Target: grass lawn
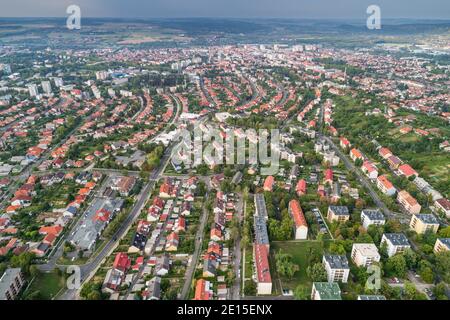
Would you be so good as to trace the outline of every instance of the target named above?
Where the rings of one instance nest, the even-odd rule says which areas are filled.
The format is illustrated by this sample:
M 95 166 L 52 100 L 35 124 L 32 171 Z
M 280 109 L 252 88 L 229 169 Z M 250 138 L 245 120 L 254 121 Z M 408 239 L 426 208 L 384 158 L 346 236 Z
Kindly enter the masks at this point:
M 274 283 L 274 287 L 281 291 L 280 282 L 283 289 L 290 289 L 294 290 L 299 285 L 304 286 L 307 290 L 311 289 L 312 284 L 306 273 L 306 269 L 308 266 L 308 257 L 311 249 L 315 249 L 322 253 L 323 247 L 322 242 L 316 241 L 302 241 L 298 242 L 294 241 L 286 241 L 284 242 L 272 242 L 271 245 L 270 263 L 273 268 L 273 272 L 274 281 L 279 283 Z M 299 269 L 291 280 L 278 275 L 275 270 L 275 253 L 280 249 L 285 253 L 292 255 L 293 262 L 299 266 Z
M 27 293 L 31 293 L 36 291 L 40 291 L 40 297 L 45 300 L 50 300 L 55 297 L 58 292 L 65 286 L 65 281 L 64 277 L 59 276 L 53 272 L 48 273 L 41 273 L 35 278 L 30 286 L 27 291 Z

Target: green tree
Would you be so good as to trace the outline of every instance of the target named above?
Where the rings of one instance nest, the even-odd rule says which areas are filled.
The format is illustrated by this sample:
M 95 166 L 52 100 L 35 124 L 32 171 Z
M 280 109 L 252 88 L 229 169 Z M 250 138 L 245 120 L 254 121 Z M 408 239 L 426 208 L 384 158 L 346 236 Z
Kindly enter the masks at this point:
M 391 257 L 387 260 L 387 261 L 385 265 L 385 271 L 388 276 L 393 276 L 401 278 L 405 278 L 407 270 L 407 267 L 405 259 L 402 255 L 396 255 Z
M 251 281 L 247 281 L 245 284 L 244 292 L 245 296 L 255 296 L 257 292 L 257 290 L 256 285 L 254 281 L 250 280 Z
M 309 297 L 310 293 L 308 289 L 302 285 L 298 285 L 295 289 L 294 292 L 294 296 L 296 300 L 309 300 L 310 296 Z
M 275 254 L 276 266 L 277 272 L 281 275 L 286 277 L 291 280 L 295 273 L 299 269 L 298 265 L 294 264 L 292 261 L 292 256 L 288 254 L 284 253 L 280 250 Z
M 322 263 L 316 263 L 313 265 L 308 267 L 306 271 L 309 278 L 314 282 L 322 282 L 327 280 L 327 273 L 324 266 L 323 267 Z

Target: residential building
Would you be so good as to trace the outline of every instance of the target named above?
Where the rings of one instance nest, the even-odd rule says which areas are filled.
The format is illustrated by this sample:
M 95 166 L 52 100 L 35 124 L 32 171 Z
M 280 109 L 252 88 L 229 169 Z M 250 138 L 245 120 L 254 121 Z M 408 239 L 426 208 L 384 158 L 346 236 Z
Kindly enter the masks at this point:
M 415 232 L 419 234 L 423 234 L 429 231 L 433 233 L 437 233 L 438 230 L 440 225 L 439 222 L 435 216 L 431 214 L 414 214 L 411 219 L 410 224 L 410 228 L 414 230 Z
M 446 199 L 447 198 L 443 198 L 435 201 L 434 204 L 437 210 L 439 211 L 439 210 L 443 212 L 446 216 L 448 218 L 450 218 L 450 200 Z
M 212 283 L 209 281 L 203 279 L 199 279 L 196 284 L 195 295 L 194 300 L 211 300 L 213 296 Z
M 378 176 L 377 181 L 377 186 L 381 192 L 382 191 L 385 194 L 389 196 L 391 196 L 395 195 L 396 191 L 396 190 L 392 183 L 384 176 Z
M 347 207 L 345 206 L 329 206 L 327 215 L 327 219 L 331 222 L 337 221 L 338 222 L 344 222 L 349 220 L 350 219 L 350 215 Z
M 0 279 L 0 300 L 15 300 L 22 289 L 25 283 L 25 279 L 23 274 L 20 268 L 10 268 L 6 269 L 4 273 Z
M 436 254 L 441 252 L 450 251 L 450 238 L 438 238 L 436 241 L 434 248 L 434 251 Z
M 362 225 L 366 230 L 368 229 L 370 225 L 384 225 L 386 221 L 385 217 L 379 209 L 363 209 L 361 213 L 361 221 Z
M 342 300 L 341 295 L 341 291 L 338 284 L 334 282 L 330 283 L 326 282 L 314 282 L 312 287 L 311 300 Z
M 298 201 L 296 200 L 291 200 L 289 203 L 289 212 L 294 221 L 294 229 L 295 239 L 298 240 L 306 240 L 308 236 L 308 226 L 304 215 L 301 207 Z
M 411 248 L 410 244 L 406 236 L 402 233 L 385 233 L 382 237 L 380 246 L 386 243 L 388 256 L 391 257 L 399 253 L 403 253 L 406 250 Z
M 273 176 L 269 176 L 265 179 L 264 184 L 263 188 L 265 190 L 263 191 L 271 192 L 273 189 L 274 182 L 274 178 Z
M 399 192 L 397 196 L 397 200 L 402 206 L 409 214 L 419 214 L 421 210 L 421 206 L 414 197 L 413 197 L 405 190 L 403 190 Z
M 376 262 L 380 262 L 380 255 L 377 248 L 374 244 L 369 244 L 366 243 L 362 244 L 353 244 L 351 255 L 353 262 L 359 267 L 367 267 Z
M 328 282 L 340 282 L 347 283 L 350 270 L 347 258 L 345 255 L 324 255 L 322 262 L 327 272 Z
M 254 258 L 256 278 L 257 290 L 257 295 L 270 295 L 272 292 L 272 281 L 270 273 L 269 258 L 268 260 L 269 255 L 269 251 L 265 245 L 254 243 Z

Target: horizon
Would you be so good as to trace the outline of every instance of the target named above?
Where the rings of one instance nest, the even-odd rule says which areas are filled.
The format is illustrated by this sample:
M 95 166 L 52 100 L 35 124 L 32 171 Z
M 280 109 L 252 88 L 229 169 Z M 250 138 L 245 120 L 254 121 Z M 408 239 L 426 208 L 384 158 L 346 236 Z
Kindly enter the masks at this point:
M 56 1 L 52 0 L 41 0 L 38 4 L 32 0 L 17 0 L 2 7 L 2 18 L 33 18 L 66 17 L 66 8 L 70 5 L 78 5 L 81 9 L 83 17 L 98 18 L 155 18 L 159 19 L 166 18 L 170 19 L 183 18 L 197 18 L 276 19 L 361 19 L 367 18 L 366 11 L 368 6 L 374 4 L 372 0 L 343 0 L 338 3 L 332 0 L 321 0 L 313 2 L 306 0 L 280 0 L 275 2 L 271 0 L 247 0 L 243 1 L 231 0 L 226 2 L 210 0 L 191 0 L 187 1 L 175 0 L 154 0 L 150 1 L 134 0 L 79 0 L 75 1 L 65 0 Z M 376 4 L 381 8 L 382 16 L 386 19 L 417 19 L 450 20 L 450 3 L 445 0 L 431 0 L 425 3 L 420 0 L 399 0 L 394 2 L 387 0 L 378 0 Z

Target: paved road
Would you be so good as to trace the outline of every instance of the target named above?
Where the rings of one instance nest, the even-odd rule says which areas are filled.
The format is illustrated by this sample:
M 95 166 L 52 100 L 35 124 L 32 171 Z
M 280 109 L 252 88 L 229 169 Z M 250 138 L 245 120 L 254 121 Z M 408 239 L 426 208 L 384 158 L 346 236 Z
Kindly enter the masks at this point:
M 374 190 L 372 187 L 371 183 L 358 169 L 343 153 L 335 144 L 330 138 L 319 133 L 318 136 L 321 138 L 325 139 L 332 148 L 343 162 L 348 169 L 356 174 L 360 183 L 368 190 L 369 194 L 377 206 L 377 207 L 381 209 L 388 218 L 395 218 L 395 214 L 389 210 L 385 204 Z
M 118 244 L 121 238 L 127 234 L 128 230 L 138 217 L 146 202 L 150 196 L 153 189 L 157 181 L 169 162 L 172 148 L 168 148 L 163 156 L 161 160 L 161 165 L 155 170 L 152 173 L 149 181 L 142 190 L 138 197 L 138 199 L 130 213 L 124 222 L 112 237 L 101 250 L 102 251 L 96 253 L 95 257 L 85 265 L 80 266 L 81 274 L 81 284 L 87 282 L 95 273 L 105 258 L 106 258 L 111 254 Z M 73 300 L 78 298 L 78 290 L 74 289 L 69 289 L 58 298 L 61 300 Z
M 165 170 L 170 161 L 172 151 L 175 146 L 169 146 L 166 150 L 160 162 L 160 166 L 151 173 L 148 182 L 141 191 L 136 202 L 133 207 L 130 213 L 120 227 L 107 243 L 103 247 L 100 252 L 96 252 L 94 258 L 84 265 L 80 266 L 81 276 L 81 285 L 91 279 L 103 262 L 114 250 L 117 246 L 121 238 L 125 236 L 129 229 L 139 216 L 141 211 L 149 198 L 153 189 Z M 61 300 L 73 300 L 78 298 L 79 293 L 77 289 L 68 289 L 58 298 Z M 177 102 L 177 110 L 176 115 L 172 121 L 173 124 L 178 120 L 181 108 L 178 100 L 174 100 Z M 107 169 L 99 171 L 115 171 Z M 57 262 L 52 260 L 51 262 Z
M 199 258 L 202 248 L 204 233 L 204 229 L 208 220 L 209 213 L 206 207 L 206 203 L 208 198 L 209 189 L 208 187 L 208 191 L 205 196 L 203 205 L 202 210 L 202 216 L 200 222 L 199 228 L 196 235 L 195 248 L 194 253 L 192 256 L 190 264 L 187 269 L 185 275 L 185 282 L 182 289 L 180 296 L 180 300 L 186 300 L 188 296 L 196 266 L 197 266 Z

